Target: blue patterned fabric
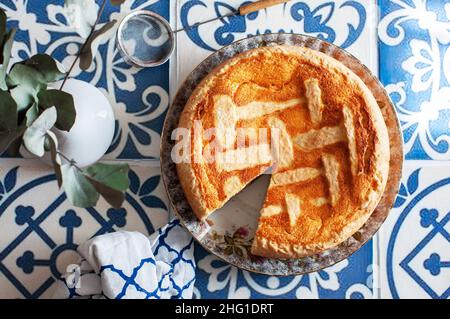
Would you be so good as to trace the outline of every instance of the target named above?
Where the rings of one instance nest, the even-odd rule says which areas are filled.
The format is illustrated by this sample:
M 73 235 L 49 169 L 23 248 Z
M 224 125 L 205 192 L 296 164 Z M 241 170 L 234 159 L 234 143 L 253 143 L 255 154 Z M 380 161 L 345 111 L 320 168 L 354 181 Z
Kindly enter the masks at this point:
M 193 239 L 181 225 L 178 220 L 172 220 L 169 224 L 159 230 L 148 238 L 137 232 L 125 232 L 121 231 L 95 237 L 79 246 L 78 251 L 83 258 L 80 262 L 69 267 L 70 272 L 65 274 L 55 292 L 54 298 L 97 298 L 120 299 L 191 299 L 195 280 L 195 268 Z

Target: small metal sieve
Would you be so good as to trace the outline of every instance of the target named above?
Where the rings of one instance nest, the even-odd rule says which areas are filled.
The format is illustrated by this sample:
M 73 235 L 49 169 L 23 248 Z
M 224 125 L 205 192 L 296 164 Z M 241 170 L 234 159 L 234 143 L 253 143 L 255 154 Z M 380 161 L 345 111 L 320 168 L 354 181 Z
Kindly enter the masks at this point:
M 182 31 L 229 16 L 244 15 L 279 4 L 287 2 L 291 0 L 262 0 L 244 5 L 238 9 L 226 15 L 214 18 L 180 29 L 173 31 L 169 23 L 161 16 L 150 11 L 140 10 L 132 12 L 123 19 L 120 24 L 117 33 L 117 41 L 119 50 L 121 54 L 126 62 L 139 67 L 153 67 L 158 66 L 164 63 L 169 59 L 175 48 L 175 43 L 174 34 L 178 32 Z
M 142 10 L 138 10 L 127 15 L 121 22 L 118 28 L 117 35 L 117 40 L 119 51 L 126 62 L 139 67 L 153 67 L 158 66 L 166 62 L 172 53 L 175 47 L 174 34 L 169 24 L 164 18 L 157 14 L 150 11 Z

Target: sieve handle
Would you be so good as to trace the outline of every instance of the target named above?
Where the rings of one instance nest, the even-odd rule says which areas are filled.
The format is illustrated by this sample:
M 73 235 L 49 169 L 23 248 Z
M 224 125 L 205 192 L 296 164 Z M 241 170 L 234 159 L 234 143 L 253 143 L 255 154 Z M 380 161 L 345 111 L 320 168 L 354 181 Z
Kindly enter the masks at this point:
M 244 15 L 257 11 L 273 6 L 283 3 L 289 2 L 291 0 L 259 0 L 261 1 L 256 1 L 256 2 L 241 6 L 239 9 L 239 13 L 240 15 Z

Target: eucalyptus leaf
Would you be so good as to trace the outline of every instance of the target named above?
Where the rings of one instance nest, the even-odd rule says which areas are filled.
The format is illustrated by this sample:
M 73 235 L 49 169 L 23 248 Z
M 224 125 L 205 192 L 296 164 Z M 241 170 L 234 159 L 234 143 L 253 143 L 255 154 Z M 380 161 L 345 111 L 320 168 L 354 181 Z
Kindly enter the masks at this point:
M 1 133 L 0 136 L 0 155 L 2 154 L 6 154 L 10 156 L 15 157 L 18 155 L 21 143 L 21 138 L 26 128 L 25 126 L 21 126 L 15 131 L 14 131 L 7 133 Z
M 125 200 L 125 196 L 124 192 L 115 189 L 99 182 L 93 179 L 88 176 L 86 176 L 87 178 L 91 183 L 95 189 L 112 207 L 116 208 L 120 208 Z
M 99 198 L 99 195 L 92 184 L 88 180 L 79 169 L 74 166 L 70 164 L 63 164 L 61 168 L 63 182 L 63 186 L 66 194 L 71 203 L 77 207 L 86 208 L 95 206 Z
M 7 133 L 14 131 L 17 129 L 18 122 L 18 118 L 17 105 L 16 103 L 9 93 L 1 90 L 0 91 L 0 134 Z
M 118 6 L 124 3 L 126 0 L 110 0 L 110 3 L 114 6 Z
M 21 111 L 27 108 L 37 100 L 37 96 L 40 91 L 46 88 L 46 84 L 45 80 L 43 76 L 40 72 L 33 68 L 29 66 L 22 64 L 15 64 L 11 70 L 7 79 L 8 85 L 13 87 L 10 90 L 12 96 L 16 102 L 18 107 L 18 111 Z
M 61 163 L 61 159 L 58 153 L 58 143 L 56 135 L 53 132 L 49 131 L 47 135 L 47 139 L 49 146 L 50 154 L 52 163 L 55 173 L 57 181 L 59 188 L 61 188 L 63 182 L 62 178 Z
M 95 188 L 108 203 L 115 208 L 121 207 L 124 201 L 125 197 L 124 191 L 129 188 L 130 182 L 128 177 L 129 167 L 127 164 L 106 164 L 98 163 L 89 167 L 86 171 L 86 176 Z
M 50 129 L 55 125 L 57 118 L 57 112 L 55 107 L 51 107 L 44 111 L 26 130 L 23 137 L 24 145 L 26 149 L 35 155 L 41 157 L 45 154 L 45 144 L 46 138 L 49 133 Z
M 128 176 L 129 168 L 129 164 L 109 164 L 97 163 L 86 169 L 86 173 L 90 178 L 108 186 L 116 190 L 123 191 L 128 190 L 130 183 Z
M 31 126 L 34 121 L 38 118 L 39 114 L 39 108 L 37 103 L 33 103 L 33 104 L 27 111 L 25 115 L 26 126 L 28 127 Z
M 54 82 L 60 80 L 64 77 L 65 73 L 61 70 L 57 63 L 51 56 L 44 54 L 37 54 L 28 59 L 24 61 L 23 60 L 23 64 L 33 68 L 42 74 L 43 78 L 46 83 Z
M 4 153 L 11 143 L 19 137 L 20 133 L 17 126 L 18 124 L 18 115 L 16 102 L 14 100 L 8 92 L 2 91 L 0 90 L 0 148 L 0 154 Z
M 2 43 L 3 38 L 6 32 L 6 25 L 7 17 L 4 11 L 2 10 L 0 10 L 0 43 Z M 1 63 L 1 59 L 0 61 Z
M 65 0 L 64 8 L 67 19 L 70 26 L 72 26 L 79 35 L 84 38 L 88 37 L 96 21 L 97 17 L 97 6 L 94 0 Z
M 16 29 L 11 29 L 1 41 L 0 44 L 0 89 L 4 90 L 8 90 L 6 83 L 6 73 L 9 65 L 11 54 L 11 50 L 16 31 Z
M 113 20 L 103 25 L 100 29 L 95 31 L 85 44 L 80 56 L 80 68 L 83 70 L 87 70 L 90 66 L 97 51 L 99 46 L 109 40 L 115 31 L 113 28 L 117 20 Z
M 56 107 L 57 112 L 57 116 L 56 127 L 61 130 L 68 131 L 71 129 L 75 121 L 76 116 L 76 112 L 72 95 L 68 93 L 59 90 L 53 89 L 42 91 L 38 93 L 39 106 L 43 109 L 47 109 L 51 107 Z

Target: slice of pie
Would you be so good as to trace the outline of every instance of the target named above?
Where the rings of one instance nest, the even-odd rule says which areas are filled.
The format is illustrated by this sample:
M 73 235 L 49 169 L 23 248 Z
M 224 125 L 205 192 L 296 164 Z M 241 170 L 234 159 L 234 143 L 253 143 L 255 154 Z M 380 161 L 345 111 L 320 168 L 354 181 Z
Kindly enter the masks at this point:
M 390 155 L 387 129 L 377 102 L 362 80 L 339 61 L 317 51 L 293 46 L 276 46 L 255 49 L 239 55 L 219 66 L 202 81 L 191 96 L 181 116 L 179 127 L 190 132 L 181 152 L 182 161 L 177 166 L 179 177 L 189 203 L 199 219 L 203 219 L 222 206 L 249 183 L 271 168 L 271 181 L 261 213 L 252 248 L 252 254 L 277 258 L 294 258 L 314 254 L 337 245 L 360 229 L 376 207 L 383 193 L 387 181 Z

